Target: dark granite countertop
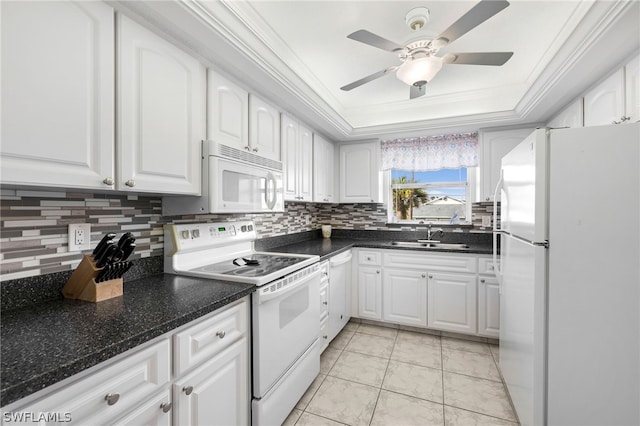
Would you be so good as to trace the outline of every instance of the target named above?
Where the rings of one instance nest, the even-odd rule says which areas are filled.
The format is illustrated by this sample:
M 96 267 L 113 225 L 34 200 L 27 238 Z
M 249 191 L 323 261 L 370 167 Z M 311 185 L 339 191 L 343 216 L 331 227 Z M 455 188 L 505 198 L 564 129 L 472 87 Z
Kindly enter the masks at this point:
M 392 241 L 403 241 L 403 239 L 394 240 L 388 239 L 363 239 L 340 236 L 327 239 L 323 238 L 315 238 L 291 243 L 279 245 L 264 247 L 264 251 L 316 255 L 320 256 L 321 261 L 354 247 L 418 251 L 426 253 L 430 252 L 445 253 L 461 253 L 484 254 L 492 254 L 492 245 L 483 240 L 471 239 L 467 238 L 464 242 L 469 247 L 465 249 L 431 248 L 411 247 L 392 245 Z
M 125 283 L 123 296 L 96 303 L 73 300 L 55 300 L 1 312 L 0 328 L 1 348 L 0 397 L 1 405 L 4 406 L 155 338 L 254 292 L 254 285 L 195 278 L 166 274 L 158 274 Z

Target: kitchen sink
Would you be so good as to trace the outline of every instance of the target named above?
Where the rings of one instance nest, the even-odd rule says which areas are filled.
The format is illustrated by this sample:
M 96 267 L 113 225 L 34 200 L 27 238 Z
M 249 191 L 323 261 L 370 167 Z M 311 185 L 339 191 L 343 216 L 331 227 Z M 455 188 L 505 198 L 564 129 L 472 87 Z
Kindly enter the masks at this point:
M 451 243 L 429 242 L 403 241 L 395 241 L 390 244 L 399 247 L 405 247 L 428 248 L 435 248 L 455 250 L 462 250 L 470 248 L 468 245 L 460 243 Z

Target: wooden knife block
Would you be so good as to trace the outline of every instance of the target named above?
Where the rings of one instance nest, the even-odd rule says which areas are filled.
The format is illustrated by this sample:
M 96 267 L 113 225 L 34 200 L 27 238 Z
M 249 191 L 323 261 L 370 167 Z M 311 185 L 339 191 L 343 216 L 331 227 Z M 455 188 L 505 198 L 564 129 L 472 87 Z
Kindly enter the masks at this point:
M 103 268 L 96 268 L 96 267 L 91 255 L 84 255 L 82 260 L 65 285 L 62 290 L 63 296 L 70 299 L 78 299 L 93 302 L 98 302 L 123 295 L 123 282 L 122 278 L 114 279 L 98 283 L 94 280 Z

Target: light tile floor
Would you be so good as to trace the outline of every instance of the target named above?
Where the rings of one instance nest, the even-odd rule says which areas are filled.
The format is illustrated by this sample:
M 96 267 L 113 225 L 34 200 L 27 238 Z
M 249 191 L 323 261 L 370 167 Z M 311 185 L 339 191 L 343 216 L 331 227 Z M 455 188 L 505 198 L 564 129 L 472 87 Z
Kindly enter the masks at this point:
M 321 372 L 285 421 L 285 426 L 346 425 L 406 426 L 413 425 L 441 425 L 445 426 L 474 425 L 517 426 L 516 418 L 497 368 L 498 346 L 489 344 L 423 334 L 373 325 L 350 322 L 321 355 Z

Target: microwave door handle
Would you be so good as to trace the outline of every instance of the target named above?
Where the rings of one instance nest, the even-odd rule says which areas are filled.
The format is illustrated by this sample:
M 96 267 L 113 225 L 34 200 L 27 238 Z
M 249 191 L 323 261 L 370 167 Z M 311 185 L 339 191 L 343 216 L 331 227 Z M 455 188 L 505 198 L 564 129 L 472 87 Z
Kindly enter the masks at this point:
M 265 188 L 265 202 L 269 210 L 273 209 L 276 203 L 276 183 L 275 178 L 272 173 L 268 172 L 266 177 Z

